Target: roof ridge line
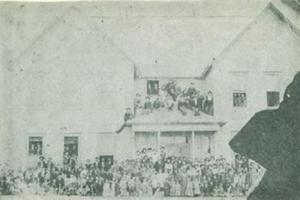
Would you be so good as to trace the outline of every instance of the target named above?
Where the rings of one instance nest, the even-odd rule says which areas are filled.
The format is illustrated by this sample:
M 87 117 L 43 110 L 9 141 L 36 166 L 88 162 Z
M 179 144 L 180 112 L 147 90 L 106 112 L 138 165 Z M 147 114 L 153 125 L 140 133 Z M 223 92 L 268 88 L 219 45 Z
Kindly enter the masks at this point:
M 300 28 L 296 25 L 295 24 L 287 15 L 286 16 L 282 10 L 281 12 L 281 9 L 276 6 L 274 2 L 270 2 L 270 8 L 271 6 L 274 10 L 275 12 L 276 10 L 277 14 L 281 15 L 281 16 L 290 27 L 292 30 L 293 31 L 299 36 L 300 36 Z M 289 9 L 291 9 L 290 7 Z
M 108 34 L 104 32 L 101 30 L 99 30 L 98 26 L 95 26 L 96 28 L 102 36 L 105 36 L 107 41 L 118 51 L 120 52 L 122 56 L 123 56 L 131 63 L 135 66 L 138 66 L 137 62 L 136 62 L 129 56 L 119 47 L 118 47 Z M 75 7 L 76 11 L 80 13 L 79 14 L 83 16 L 87 19 L 91 18 L 89 17 L 83 13 L 81 12 L 80 11 L 77 7 Z M 91 23 L 96 24 L 95 22 L 91 21 Z

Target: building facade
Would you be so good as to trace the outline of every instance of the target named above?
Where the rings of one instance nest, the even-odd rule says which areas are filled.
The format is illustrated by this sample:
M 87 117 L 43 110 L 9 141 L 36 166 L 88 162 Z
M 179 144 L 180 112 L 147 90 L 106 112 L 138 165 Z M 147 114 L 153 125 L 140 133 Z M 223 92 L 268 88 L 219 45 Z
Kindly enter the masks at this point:
M 145 148 L 166 149 L 168 155 L 183 156 L 192 159 L 200 159 L 210 155 L 221 155 L 231 158 L 234 154 L 227 145 L 230 140 L 255 112 L 265 109 L 276 109 L 283 96 L 286 87 L 300 68 L 300 45 L 299 24 L 293 10 L 280 2 L 275 2 L 268 5 L 240 30 L 236 30 L 236 36 L 226 38 L 229 42 L 211 55 L 209 53 L 202 63 L 189 54 L 186 59 L 187 67 L 172 66 L 178 57 L 178 63 L 185 63 L 179 54 L 185 51 L 186 47 L 161 59 L 155 60 L 152 66 L 145 67 L 133 61 L 131 55 L 110 39 L 104 28 L 94 24 L 100 21 L 82 17 L 77 9 L 68 9 L 62 18 L 27 51 L 11 64 L 12 71 L 6 70 L 3 79 L 6 88 L 1 92 L 7 96 L 1 102 L 6 117 L 2 119 L 3 144 L 2 161 L 7 161 L 16 166 L 23 165 L 30 165 L 42 155 L 61 163 L 65 152 L 77 157 L 79 161 L 92 160 L 99 156 L 118 160 L 135 158 L 136 152 Z M 114 132 L 124 123 L 123 116 L 127 106 L 134 112 L 134 118 L 127 121 L 124 129 L 118 135 Z M 189 46 L 197 59 L 197 46 Z M 72 22 L 72 26 L 65 26 L 67 22 Z M 172 62 L 166 63 L 169 58 Z M 74 18 L 78 19 L 75 23 Z

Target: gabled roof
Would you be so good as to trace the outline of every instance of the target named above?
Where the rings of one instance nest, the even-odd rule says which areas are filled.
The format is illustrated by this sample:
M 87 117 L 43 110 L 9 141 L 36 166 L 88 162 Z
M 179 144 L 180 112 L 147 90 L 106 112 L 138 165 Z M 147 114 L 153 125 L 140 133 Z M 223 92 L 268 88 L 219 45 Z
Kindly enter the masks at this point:
M 275 0 L 273 1 L 268 3 L 266 7 L 261 11 L 261 13 L 256 16 L 240 33 L 236 35 L 236 36 L 220 53 L 212 62 L 208 65 L 207 70 L 208 73 L 203 74 L 203 76 L 204 80 L 214 66 L 216 62 L 218 62 L 235 43 L 237 43 L 240 38 L 254 25 L 260 20 L 260 16 L 262 16 L 266 10 L 271 9 L 275 15 L 276 15 L 280 18 L 286 23 L 287 23 L 290 29 L 295 35 L 300 36 L 300 20 L 298 16 L 299 16 L 300 12 L 291 8 L 282 2 L 282 0 Z
M 10 18 L 15 24 L 29 23 L 25 25 L 31 28 L 25 29 L 23 25 L 20 28 L 21 37 L 14 38 L 8 33 L 2 33 L 5 39 L 1 41 L 5 50 L 14 54 L 6 57 L 13 62 L 34 45 L 38 41 L 44 40 L 44 33 L 48 32 L 56 26 L 57 19 L 62 19 L 67 10 L 71 7 L 75 8 L 86 17 L 85 19 L 87 23 L 93 23 L 101 32 L 106 38 L 112 41 L 122 54 L 127 56 L 131 63 L 139 68 L 141 77 L 200 77 L 207 68 L 211 62 L 219 53 L 252 18 L 265 5 L 264 1 L 258 0 L 249 1 L 233 0 L 231 1 L 207 0 L 196 2 L 119 2 L 117 8 L 114 2 L 65 3 L 60 3 L 58 11 L 53 10 L 58 4 L 52 2 L 51 6 L 47 5 L 20 3 L 16 3 L 6 4 L 10 13 L 4 12 L 5 18 Z M 27 16 L 31 11 L 33 16 L 30 23 L 22 18 L 23 14 Z M 7 24 L 9 29 L 13 29 L 12 24 Z M 25 36 L 25 40 L 16 40 Z M 15 6 L 18 10 L 12 11 Z M 31 35 L 31 29 L 35 31 Z M 46 16 L 42 13 L 48 13 Z
M 273 6 L 276 7 L 279 12 L 281 12 L 284 17 L 290 21 L 293 25 L 293 26 L 297 27 L 298 31 L 300 28 L 300 1 L 298 0 L 273 0 L 272 3 Z
M 78 122 L 85 122 L 92 132 L 100 130 L 106 132 L 112 131 L 122 123 L 122 112 L 132 101 L 132 97 L 129 93 L 132 91 L 131 84 L 133 81 L 133 65 L 130 59 L 107 38 L 105 34 L 101 32 L 101 27 L 94 21 L 85 16 L 81 11 L 73 7 L 71 7 L 59 17 L 54 20 L 31 44 L 12 61 L 13 87 L 19 92 L 13 92 L 12 99 L 12 108 L 22 114 L 16 115 L 23 120 L 17 120 L 26 125 L 30 125 L 34 129 L 39 126 L 49 123 L 54 127 L 64 124 L 68 127 L 77 127 L 79 131 L 85 126 L 79 126 Z

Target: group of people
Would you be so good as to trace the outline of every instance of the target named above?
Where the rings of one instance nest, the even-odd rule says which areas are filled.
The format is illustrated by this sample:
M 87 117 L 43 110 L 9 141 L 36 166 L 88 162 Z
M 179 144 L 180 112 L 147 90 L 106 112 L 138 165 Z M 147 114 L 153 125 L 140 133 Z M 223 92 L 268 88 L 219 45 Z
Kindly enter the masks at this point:
M 195 160 L 193 161 L 183 157 L 167 156 L 164 147 L 159 150 L 155 150 L 150 148 L 146 148 L 138 151 L 136 159 L 119 162 L 115 161 L 109 163 L 103 162 L 97 157 L 94 162 L 87 160 L 84 164 L 76 162 L 76 158 L 65 158 L 62 164 L 54 163 L 51 158 L 45 159 L 42 155 L 34 168 L 33 166 L 25 169 L 12 170 L 8 165 L 2 165 L 0 175 L 0 193 L 4 195 L 10 195 L 23 193 L 36 194 L 50 194 L 69 195 L 121 197 L 133 196 L 137 197 L 146 196 L 185 196 L 189 197 L 200 196 L 244 196 L 253 183 L 253 179 L 257 178 L 261 171 L 259 167 L 250 163 L 247 159 L 237 156 L 234 163 L 228 163 L 225 158 L 221 157 L 217 158 L 210 156 L 202 160 Z
M 208 90 L 207 94 L 203 94 L 195 88 L 194 82 L 191 82 L 189 87 L 183 90 L 177 84 L 175 80 L 171 80 L 160 89 L 164 91 L 164 95 L 157 94 L 152 96 L 148 95 L 143 98 L 141 94 L 137 93 L 134 99 L 134 111 L 132 111 L 130 107 L 126 108 L 126 111 L 124 115 L 124 121 L 120 128 L 114 132 L 119 133 L 128 125 L 128 121 L 132 119 L 137 115 L 149 114 L 156 110 L 166 109 L 170 111 L 176 110 L 180 111 L 183 115 L 187 115 L 187 111 L 192 111 L 195 116 L 200 116 L 200 112 L 203 112 L 209 115 L 213 115 L 214 113 L 213 93 Z
M 181 89 L 175 81 L 171 80 L 160 89 L 165 93 L 162 96 L 158 94 L 153 96 L 146 96 L 143 100 L 141 94 L 137 93 L 134 100 L 134 109 L 135 113 L 148 114 L 152 112 L 153 110 L 157 110 L 165 108 L 169 110 L 177 109 L 179 111 L 185 116 L 189 110 L 193 111 L 196 116 L 200 115 L 200 111 L 213 116 L 213 95 L 211 91 L 209 91 L 205 95 L 195 88 L 195 83 L 191 82 L 189 87 L 185 89 Z

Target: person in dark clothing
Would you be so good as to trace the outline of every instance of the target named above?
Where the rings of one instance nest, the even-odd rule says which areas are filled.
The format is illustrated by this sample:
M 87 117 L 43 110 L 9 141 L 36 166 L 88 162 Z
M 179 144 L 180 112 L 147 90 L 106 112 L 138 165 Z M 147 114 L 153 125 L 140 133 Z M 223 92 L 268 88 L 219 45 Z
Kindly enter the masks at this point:
M 56 180 L 55 185 L 56 190 L 57 194 L 62 194 L 64 189 L 65 183 L 63 176 L 60 174 Z
M 161 100 L 160 96 L 159 96 L 154 100 L 153 104 L 153 108 L 155 109 L 159 109 L 163 107 L 164 107 L 164 106 Z
M 187 98 L 187 97 L 182 94 L 181 94 L 178 99 L 177 107 L 178 111 L 179 111 L 184 115 L 188 114 L 187 113 L 185 110 L 188 106 L 189 102 Z
M 144 104 L 144 109 L 146 112 L 146 114 L 148 114 L 152 112 L 153 106 L 152 102 L 150 101 L 150 97 L 148 96 L 147 95 L 146 100 Z
M 124 115 L 124 122 L 128 122 L 126 121 L 133 119 L 133 117 L 134 117 L 132 112 L 130 108 L 128 108 L 127 107 L 126 112 Z
M 186 91 L 186 93 L 185 91 L 186 95 L 190 97 L 191 98 L 197 94 L 197 89 L 196 91 L 195 86 L 193 82 L 191 82 L 189 87 Z
M 160 172 L 162 166 L 160 161 L 156 161 L 154 165 L 154 168 L 156 172 Z
M 7 182 L 7 180 L 5 176 L 4 176 L 0 178 L 0 194 L 5 195 L 9 195 L 10 193 L 9 188 Z
M 163 85 L 163 90 L 165 90 L 168 94 L 169 95 L 172 97 L 173 101 L 176 101 L 177 99 L 178 93 L 180 89 L 177 87 L 177 83 L 173 80 L 169 81 L 164 87 Z
M 74 156 L 72 156 L 70 160 L 70 167 L 72 172 L 76 171 L 75 170 L 76 164 L 76 157 Z
M 203 111 L 204 96 L 200 94 L 198 94 L 197 99 L 197 104 L 199 111 Z
M 141 99 L 141 95 L 138 93 L 137 93 L 134 99 L 134 114 L 136 114 L 138 110 L 142 109 L 143 107 Z
M 213 95 L 211 91 L 209 91 L 206 98 L 204 103 L 204 107 L 205 113 L 210 114 L 208 115 L 213 115 L 214 111 L 213 110 Z
M 189 99 L 190 109 L 194 111 L 194 114 L 195 116 L 199 116 L 200 115 L 201 105 L 198 104 L 202 104 L 202 103 L 199 98 L 200 94 L 198 92 L 195 94 L 190 98 Z
M 124 116 L 124 122 L 122 126 L 121 125 L 120 129 L 119 129 L 115 132 L 118 133 L 122 132 L 123 129 L 127 126 L 128 126 L 127 121 L 133 119 L 134 116 L 130 108 L 127 108 L 125 113 Z
M 45 157 L 44 156 L 40 156 L 39 159 L 41 164 L 44 169 L 48 168 L 47 167 L 47 162 L 45 161 Z
M 64 166 L 65 165 L 69 165 L 70 161 L 70 157 L 69 154 L 68 149 L 65 149 L 63 161 Z

